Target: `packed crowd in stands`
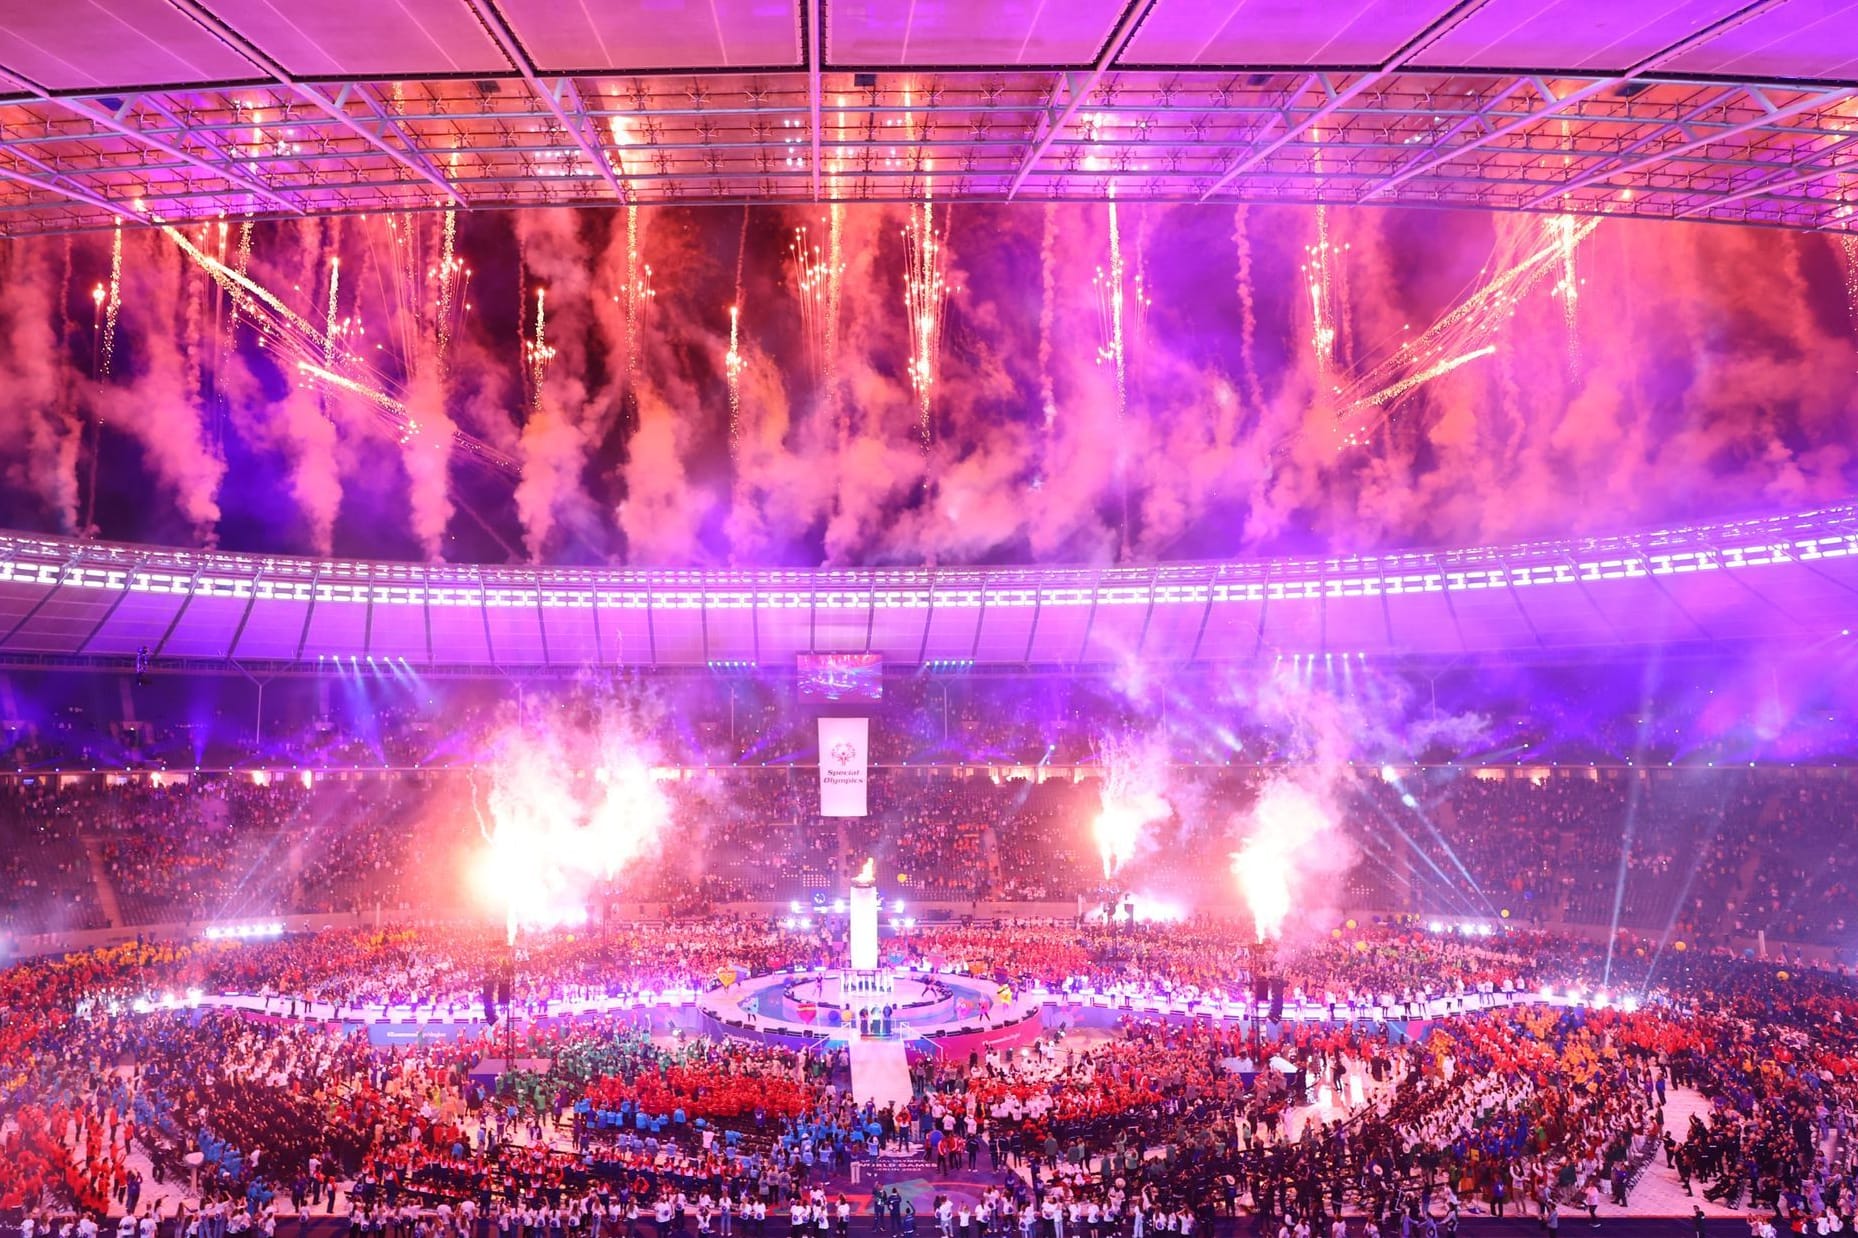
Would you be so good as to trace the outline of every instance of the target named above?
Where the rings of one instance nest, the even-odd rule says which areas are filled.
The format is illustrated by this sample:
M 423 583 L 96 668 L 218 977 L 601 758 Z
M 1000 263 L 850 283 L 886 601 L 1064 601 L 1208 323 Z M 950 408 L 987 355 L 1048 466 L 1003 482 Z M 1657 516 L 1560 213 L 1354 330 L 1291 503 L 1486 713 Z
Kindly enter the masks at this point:
M 716 919 L 531 936 L 519 947 L 513 1024 L 484 1022 L 484 988 L 509 957 L 499 933 L 461 929 L 335 930 L 268 941 L 129 945 L 17 963 L 0 975 L 0 1222 L 35 1237 L 87 1217 L 147 1218 L 161 1238 L 276 1228 L 279 1215 L 335 1214 L 363 1233 L 379 1227 L 465 1238 L 611 1223 L 693 1220 L 698 1233 L 824 1217 L 833 1230 L 850 1163 L 908 1145 L 950 1177 L 971 1173 L 980 1199 L 899 1201 L 941 1211 L 949 1233 L 1028 1235 L 1058 1215 L 1100 1238 L 1215 1229 L 1222 1216 L 1253 1216 L 1261 1231 L 1386 1233 L 1456 1222 L 1460 1212 L 1596 1211 L 1624 1203 L 1651 1163 L 1662 1159 L 1700 1195 L 1806 1233 L 1849 1226 L 1858 1171 L 1858 986 L 1848 972 L 1628 936 L 1606 944 L 1519 928 L 1486 938 L 1431 933 L 1415 922 L 1342 923 L 1299 942 L 1260 947 L 1243 921 L 1121 926 L 1029 921 L 919 929 L 885 941 L 895 964 L 992 973 L 1020 985 L 1130 993 L 1246 993 L 1261 974 L 1281 977 L 1291 999 L 1325 1004 L 1606 985 L 1634 1003 L 1464 1005 L 1430 1025 L 1358 1017 L 1167 1021 L 1124 1015 L 1108 1035 L 1068 1035 L 1061 1002 L 1046 1036 L 1027 1048 L 916 1057 L 909 1103 L 855 1101 L 845 1054 L 667 1033 L 638 1010 L 546 1019 L 539 1002 L 583 994 L 701 989 L 840 956 L 843 927 L 789 928 L 768 920 Z M 414 1002 L 463 1030 L 386 1046 L 308 1006 Z M 267 994 L 265 1013 L 241 1012 L 170 995 Z M 1688 1126 L 1664 1115 L 1674 1089 L 1691 1089 L 1708 1103 Z M 513 1068 L 478 1068 L 515 1050 Z M 889 1221 L 883 1190 L 868 1205 Z
M 1657 929 L 1705 943 L 1752 937 L 1844 945 L 1852 890 L 1858 889 L 1858 835 L 1839 827 L 1858 816 L 1858 782 L 1839 770 L 1406 769 L 1390 779 L 1364 767 L 1334 784 L 1353 864 L 1331 904 L 1354 910 L 1504 918 L 1530 925 L 1582 924 Z M 70 775 L 0 785 L 0 869 L 17 893 L 0 911 L 0 927 L 17 935 L 81 928 L 234 920 L 291 913 L 454 912 L 469 895 L 463 873 L 482 844 L 483 780 L 466 770 L 260 774 Z M 697 909 L 730 902 L 803 900 L 835 890 L 871 856 L 884 880 L 912 900 L 1100 905 L 1127 891 L 1190 905 L 1228 898 L 1230 877 L 1205 857 L 1233 851 L 1262 785 L 1285 774 L 1279 767 L 1175 768 L 1172 817 L 1154 825 L 1152 843 L 1106 883 L 1091 829 L 1102 787 L 1091 771 L 1040 777 L 1022 770 L 881 768 L 872 771 L 868 818 L 820 818 L 813 770 L 785 766 L 705 769 L 667 786 L 677 835 L 601 894 L 609 905 Z

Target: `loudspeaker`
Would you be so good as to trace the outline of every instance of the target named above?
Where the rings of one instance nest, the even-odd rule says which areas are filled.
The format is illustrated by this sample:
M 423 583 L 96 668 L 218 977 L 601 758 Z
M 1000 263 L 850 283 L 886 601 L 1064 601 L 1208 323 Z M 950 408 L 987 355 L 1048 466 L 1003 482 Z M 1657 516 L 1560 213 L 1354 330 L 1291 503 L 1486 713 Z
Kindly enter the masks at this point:
M 512 982 L 508 977 L 498 979 L 496 991 L 496 1000 L 499 1005 L 507 1007 L 512 1002 Z
M 1281 1021 L 1283 1014 L 1284 990 L 1282 977 L 1272 979 L 1270 986 L 1270 1006 L 1269 1017 L 1274 1021 Z
M 1256 976 L 1253 983 L 1254 1001 L 1261 1004 L 1270 1000 L 1271 982 L 1268 977 Z

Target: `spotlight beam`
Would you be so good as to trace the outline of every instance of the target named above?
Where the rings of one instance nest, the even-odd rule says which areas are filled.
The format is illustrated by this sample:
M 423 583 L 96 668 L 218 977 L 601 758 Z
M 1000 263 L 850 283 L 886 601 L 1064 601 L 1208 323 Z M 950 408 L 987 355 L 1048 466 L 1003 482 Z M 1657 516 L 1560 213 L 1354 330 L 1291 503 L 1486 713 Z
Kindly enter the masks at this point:
M 1603 983 L 1609 983 L 1616 946 L 1632 847 L 1635 840 L 1638 811 L 1641 799 L 1644 775 L 1640 774 L 1630 781 L 1621 840 L 1618 866 L 1615 882 L 1611 922 L 1603 971 Z M 1658 676 L 1662 660 L 1655 651 L 1644 669 L 1641 685 L 1640 706 L 1634 746 L 1633 764 L 1636 769 L 1643 769 L 1653 710 L 1653 685 Z

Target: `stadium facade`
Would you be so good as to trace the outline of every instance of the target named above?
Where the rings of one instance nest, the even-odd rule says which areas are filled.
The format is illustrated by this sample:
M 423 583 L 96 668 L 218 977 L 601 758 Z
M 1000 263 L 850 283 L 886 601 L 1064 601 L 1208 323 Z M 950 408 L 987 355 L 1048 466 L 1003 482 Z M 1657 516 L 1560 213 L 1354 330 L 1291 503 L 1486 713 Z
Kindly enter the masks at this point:
M 1313 559 L 1280 558 L 1122 567 L 919 567 L 753 570 L 471 566 L 265 556 L 0 535 L 0 660 L 16 665 L 77 666 L 138 662 L 152 669 L 313 669 L 332 660 L 385 661 L 473 674 L 603 665 L 786 669 L 801 652 L 872 652 L 897 666 L 1050 667 L 1247 660 L 1497 656 L 1520 659 L 1773 640 L 1804 646 L 1841 639 L 1858 624 L 1858 504 L 1799 514 L 1704 523 L 1632 534 L 1476 548 Z

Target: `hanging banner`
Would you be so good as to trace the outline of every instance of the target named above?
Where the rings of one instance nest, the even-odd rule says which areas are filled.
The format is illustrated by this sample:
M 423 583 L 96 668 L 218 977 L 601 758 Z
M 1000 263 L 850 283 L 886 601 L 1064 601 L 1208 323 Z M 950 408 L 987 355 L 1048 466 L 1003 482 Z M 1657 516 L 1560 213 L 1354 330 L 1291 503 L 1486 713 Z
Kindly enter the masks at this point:
M 821 815 L 827 817 L 863 817 L 867 815 L 867 763 L 869 718 L 844 718 L 822 717 L 818 719 Z

